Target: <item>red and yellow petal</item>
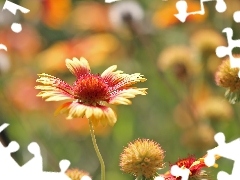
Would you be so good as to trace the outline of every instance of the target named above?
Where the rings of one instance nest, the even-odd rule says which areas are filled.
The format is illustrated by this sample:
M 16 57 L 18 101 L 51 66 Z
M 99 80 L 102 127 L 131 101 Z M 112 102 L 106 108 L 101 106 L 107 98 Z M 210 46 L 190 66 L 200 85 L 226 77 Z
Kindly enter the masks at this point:
M 116 114 L 112 109 L 113 108 L 107 107 L 106 106 L 103 110 L 105 117 L 105 119 L 107 119 L 109 125 L 112 126 L 116 123 L 117 119 Z
M 110 78 L 113 76 L 114 76 L 114 72 L 117 68 L 117 65 L 112 65 L 114 66 L 111 66 L 104 71 L 101 75 L 102 78 L 107 78 L 105 79 Z
M 124 88 L 132 86 L 132 85 L 137 83 L 139 82 L 143 82 L 147 80 L 147 79 L 143 77 L 144 76 L 139 73 L 135 73 L 133 74 L 121 74 L 122 77 L 123 75 L 123 81 L 119 82 L 121 83 L 116 84 L 115 88 L 121 89 Z
M 98 107 L 93 106 L 92 108 L 91 106 L 92 112 L 92 113 L 90 117 L 88 118 L 91 120 L 95 127 L 99 124 L 99 122 L 100 120 L 102 125 L 106 125 L 108 123 L 105 123 L 103 111 L 101 107 L 102 106 Z
M 127 89 L 121 90 L 113 96 L 111 98 L 109 101 L 110 104 L 122 104 L 127 105 L 131 104 L 131 101 L 127 98 L 133 98 L 137 95 L 145 95 L 147 94 L 146 90 L 148 89 L 146 88 L 131 88 Z
M 99 121 L 104 126 L 108 124 L 111 126 L 112 126 L 116 123 L 117 119 L 115 112 L 109 107 L 105 106 L 90 106 L 87 108 L 92 110 L 87 110 L 86 113 L 86 117 L 92 120 L 95 127 L 96 126 L 97 126 Z M 87 112 L 88 111 L 88 114 Z
M 90 67 L 88 62 L 85 58 L 81 57 L 80 59 L 74 58 L 72 60 L 68 59 L 67 58 L 65 62 L 66 64 L 66 65 L 70 72 L 78 78 L 80 78 L 82 75 L 90 73 Z
M 39 76 L 40 78 L 35 81 L 43 84 L 41 85 L 35 86 L 35 89 L 38 89 L 42 91 L 36 95 L 39 97 L 41 97 L 43 98 L 47 101 L 57 101 L 66 100 L 70 100 L 74 99 L 74 98 L 71 92 L 72 92 L 72 87 L 65 82 L 60 79 L 50 75 L 43 73 L 44 74 L 39 74 Z
M 138 82 L 143 82 L 147 80 L 147 79 L 143 77 L 144 76 L 139 73 L 129 74 L 122 73 L 124 72 L 120 70 L 114 71 L 118 68 L 116 67 L 118 66 L 114 65 L 106 69 L 101 75 L 101 77 L 111 85 L 113 86 L 118 84 L 122 86 L 130 86 Z
M 77 102 L 72 102 L 70 106 L 68 108 L 69 112 L 68 110 L 68 115 L 67 119 L 77 118 L 81 118 L 85 116 L 85 111 L 86 113 L 87 106 L 84 105 Z
M 147 79 L 143 77 L 140 73 L 128 74 L 123 73 L 123 71 L 119 71 L 119 70 L 114 72 L 112 71 L 116 70 L 116 66 L 112 66 L 110 67 L 102 73 L 101 77 L 108 83 L 111 89 L 112 90 L 116 90 L 124 87 L 128 87 L 139 82 L 143 82 L 147 80 Z
M 62 105 L 56 110 L 55 114 L 64 112 L 68 113 L 67 119 L 77 118 L 81 118 L 85 116 L 85 117 L 93 121 L 94 126 L 97 126 L 100 121 L 102 125 L 104 125 L 108 124 L 112 126 L 116 123 L 117 119 L 115 112 L 109 107 L 105 106 L 90 106 L 78 103 L 79 102 L 67 102 Z
M 57 114 L 66 112 L 69 108 L 69 106 L 73 103 L 71 102 L 67 102 L 63 104 L 57 108 L 54 114 L 57 115 Z
M 124 77 L 120 75 L 122 75 L 123 71 L 118 70 L 116 71 L 115 71 L 117 68 L 117 66 L 115 65 L 112 66 L 111 66 L 104 71 L 101 75 L 102 78 L 107 82 L 108 82 L 109 85 L 112 86 L 118 83 L 123 80 Z

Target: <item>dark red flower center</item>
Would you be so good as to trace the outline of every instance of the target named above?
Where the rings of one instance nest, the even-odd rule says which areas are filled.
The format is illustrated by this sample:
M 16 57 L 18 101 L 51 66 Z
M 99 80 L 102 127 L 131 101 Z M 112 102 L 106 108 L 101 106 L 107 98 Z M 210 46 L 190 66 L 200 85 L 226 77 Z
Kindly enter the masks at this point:
M 105 101 L 108 99 L 109 95 L 108 91 L 109 89 L 108 85 L 106 84 L 101 76 L 97 75 L 90 74 L 86 74 L 76 80 L 73 86 L 74 97 L 80 101 L 78 102 L 85 103 L 92 105 L 96 105 L 100 103 L 98 102 Z

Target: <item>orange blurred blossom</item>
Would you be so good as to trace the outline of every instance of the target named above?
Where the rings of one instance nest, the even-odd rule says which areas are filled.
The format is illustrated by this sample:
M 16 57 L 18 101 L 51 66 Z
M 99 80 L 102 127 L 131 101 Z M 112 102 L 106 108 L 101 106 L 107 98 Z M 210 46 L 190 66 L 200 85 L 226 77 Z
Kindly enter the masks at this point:
M 152 20 L 154 25 L 157 27 L 162 28 L 166 28 L 173 25 L 181 23 L 174 15 L 174 14 L 178 14 L 178 10 L 176 8 L 176 1 L 169 1 L 162 6 L 154 13 Z M 208 12 L 205 5 L 205 14 L 203 15 L 195 14 L 197 15 L 189 15 L 186 20 L 187 23 L 189 21 L 194 22 L 203 22 L 206 18 L 208 16 Z M 194 1 L 190 0 L 192 1 L 187 1 L 188 7 L 187 12 L 191 12 L 200 11 L 201 7 L 200 8 L 200 3 L 196 1 Z

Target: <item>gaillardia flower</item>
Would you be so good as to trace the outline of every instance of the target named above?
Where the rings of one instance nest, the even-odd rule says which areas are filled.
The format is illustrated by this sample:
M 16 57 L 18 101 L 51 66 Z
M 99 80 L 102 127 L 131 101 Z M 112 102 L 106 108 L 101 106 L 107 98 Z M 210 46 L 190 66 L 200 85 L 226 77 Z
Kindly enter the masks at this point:
M 163 150 L 158 143 L 147 139 L 138 139 L 133 142 L 128 144 L 128 147 L 126 147 L 120 156 L 120 165 L 121 169 L 123 172 L 131 174 L 137 177 L 141 177 L 150 180 L 154 178 L 157 174 L 157 170 L 163 168 L 164 164 L 163 162 L 164 156 L 164 152 Z
M 204 159 L 202 158 L 198 159 L 198 160 L 193 156 L 192 155 L 186 158 L 180 159 L 176 162 L 176 166 L 177 165 L 182 168 L 188 168 L 190 171 L 190 176 L 193 176 L 198 174 L 203 167 L 207 167 L 206 166 L 204 162 Z
M 189 156 L 189 157 L 181 159 L 179 159 L 176 163 L 171 165 L 171 166 L 176 165 L 179 167 L 183 169 L 188 169 L 189 171 L 189 180 L 209 180 L 211 179 L 209 175 L 207 174 L 205 170 L 202 169 L 205 167 L 207 167 L 204 162 L 204 158 L 201 158 L 197 159 L 193 156 Z M 168 172 L 163 175 L 160 176 L 167 180 L 179 180 L 183 177 L 178 176 L 180 177 L 173 176 L 170 172 Z
M 44 98 L 47 101 L 53 101 L 70 100 L 70 102 L 66 102 L 57 109 L 55 113 L 67 112 L 68 116 L 67 119 L 71 119 L 77 117 L 81 117 L 85 116 L 86 118 L 91 119 L 94 125 L 97 125 L 99 121 L 104 125 L 107 123 L 113 126 L 117 119 L 115 112 L 109 107 L 105 104 L 121 104 L 128 105 L 132 102 L 127 98 L 133 98 L 137 95 L 146 95 L 146 88 L 140 88 L 132 87 L 132 85 L 138 82 L 142 82 L 147 80 L 139 73 L 135 73 L 130 75 L 122 72 L 124 71 L 116 70 L 118 66 L 114 65 L 106 69 L 101 75 L 97 74 L 92 74 L 90 71 L 90 67 L 88 61 L 84 58 L 77 59 L 76 57 L 71 60 L 66 58 L 66 65 L 72 74 L 76 76 L 76 81 L 71 85 L 56 77 L 43 73 L 38 75 L 40 78 L 36 81 L 42 84 L 35 87 L 37 89 L 42 90 L 37 96 Z

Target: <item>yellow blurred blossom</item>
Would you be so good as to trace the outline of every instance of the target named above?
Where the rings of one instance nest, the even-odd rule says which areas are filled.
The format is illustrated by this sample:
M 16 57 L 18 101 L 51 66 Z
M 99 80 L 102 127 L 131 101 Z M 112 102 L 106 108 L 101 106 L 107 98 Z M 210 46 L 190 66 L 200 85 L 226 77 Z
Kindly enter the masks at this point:
M 217 47 L 222 45 L 226 45 L 226 41 L 224 37 L 217 31 L 213 29 L 200 29 L 196 31 L 191 35 L 190 40 L 191 46 L 198 52 L 203 53 L 203 55 L 207 54 L 208 55 L 214 53 L 215 55 L 215 51 Z
M 190 48 L 186 46 L 182 46 L 178 45 L 180 46 L 171 46 L 164 49 L 159 56 L 157 64 L 159 69 L 162 71 L 166 71 L 167 69 L 172 68 L 173 71 L 177 78 L 181 79 L 185 79 L 190 77 L 198 73 L 200 69 L 200 66 L 197 60 L 195 60 L 192 53 Z

